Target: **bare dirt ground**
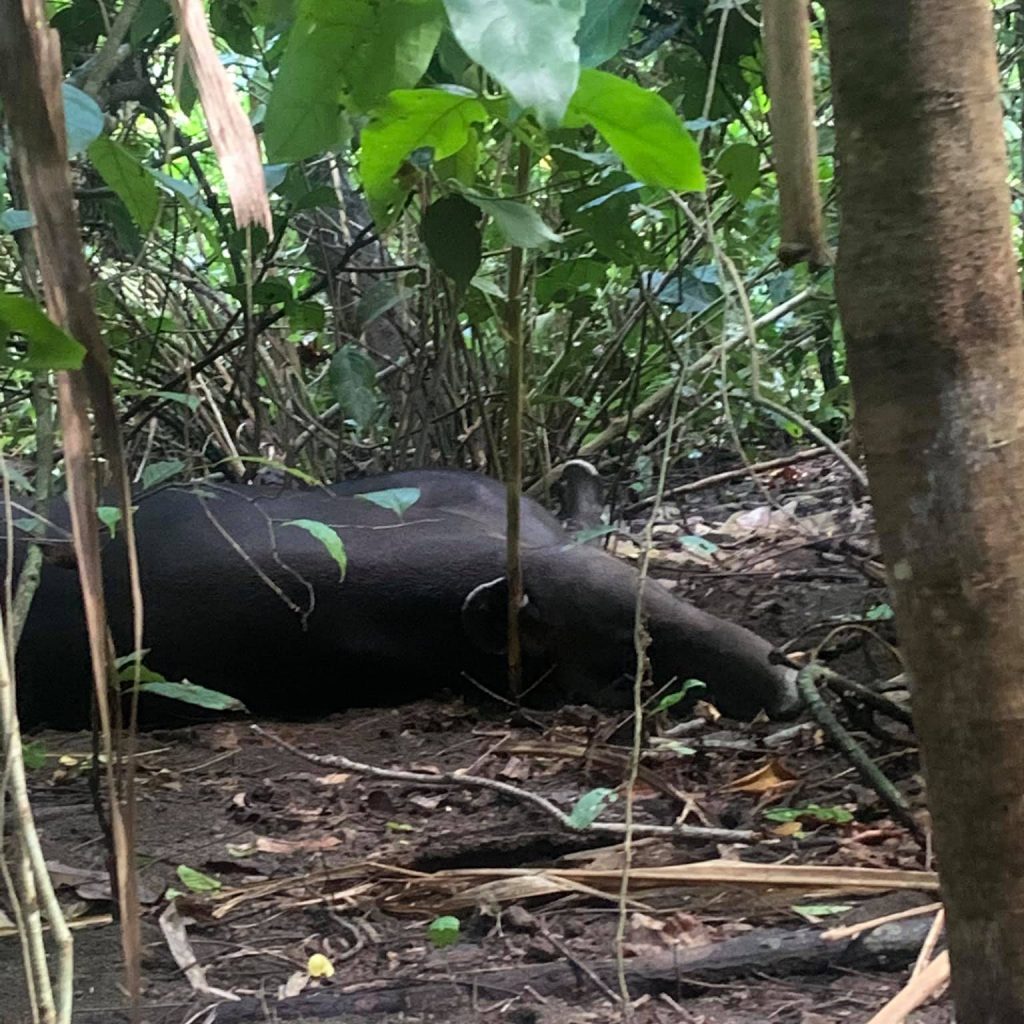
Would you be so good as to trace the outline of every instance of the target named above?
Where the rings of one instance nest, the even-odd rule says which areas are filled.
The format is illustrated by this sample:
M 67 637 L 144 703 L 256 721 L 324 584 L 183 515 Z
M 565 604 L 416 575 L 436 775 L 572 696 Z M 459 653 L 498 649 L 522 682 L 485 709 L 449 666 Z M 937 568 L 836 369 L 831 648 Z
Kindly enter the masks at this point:
M 538 806 L 497 790 L 381 779 L 304 760 L 240 720 L 141 735 L 138 756 L 140 870 L 144 891 L 145 1020 L 151 1024 L 197 1022 L 430 1020 L 580 1023 L 620 1020 L 614 958 L 618 888 L 607 880 L 623 865 L 619 836 L 562 827 Z M 858 914 L 864 919 L 935 897 L 905 892 L 893 896 L 742 882 L 702 884 L 648 883 L 631 890 L 625 925 L 625 958 L 638 1021 L 717 1024 L 865 1022 L 905 983 L 922 936 L 899 936 L 889 951 L 823 956 L 818 932 Z M 900 669 L 885 645 L 894 642 L 867 512 L 833 462 L 819 459 L 777 472 L 767 484 L 772 502 L 745 480 L 672 500 L 657 529 L 653 575 L 713 612 L 738 619 L 793 650 L 820 649 L 833 667 L 864 683 L 894 676 Z M 673 738 L 648 737 L 634 798 L 637 823 L 721 828 L 705 836 L 649 835 L 635 840 L 635 869 L 716 861 L 724 868 L 784 864 L 919 870 L 927 867 L 923 846 L 860 779 L 823 730 L 812 722 L 740 725 L 698 714 Z M 442 698 L 399 708 L 353 710 L 317 723 L 261 723 L 265 731 L 304 751 L 430 775 L 457 770 L 542 796 L 566 812 L 597 786 L 622 790 L 629 731 L 590 709 L 566 708 L 554 714 L 524 714 Z M 46 761 L 32 773 L 33 798 L 46 853 L 76 929 L 76 1024 L 125 1021 L 117 925 L 111 923 L 105 849 L 90 802 L 88 735 L 47 732 L 34 737 Z M 837 703 L 837 713 L 910 803 L 920 808 L 917 752 L 907 728 Z M 0 932 L 0 1024 L 28 1021 L 17 938 Z M 444 914 L 459 918 L 458 942 L 436 949 L 429 925 Z M 939 1000 L 907 1018 L 914 1024 L 951 1022 L 949 1002 Z M 331 978 L 309 977 L 312 955 L 321 953 L 335 970 Z M 622 821 L 622 798 L 604 807 L 599 822 Z M 772 812 L 818 806 L 789 822 Z M 180 892 L 168 913 L 167 889 Z M 168 934 L 185 968 L 174 963 Z

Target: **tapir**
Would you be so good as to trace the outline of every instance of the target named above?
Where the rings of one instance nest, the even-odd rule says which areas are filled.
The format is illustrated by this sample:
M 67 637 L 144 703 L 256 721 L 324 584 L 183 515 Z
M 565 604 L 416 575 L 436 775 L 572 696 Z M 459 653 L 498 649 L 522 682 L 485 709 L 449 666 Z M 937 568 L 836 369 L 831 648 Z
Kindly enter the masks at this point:
M 170 680 L 187 680 L 238 697 L 254 714 L 314 718 L 338 709 L 404 701 L 449 687 L 505 692 L 505 517 L 485 502 L 444 500 L 441 479 L 431 471 L 382 477 L 380 490 L 415 486 L 418 499 L 406 507 L 380 507 L 360 492 L 289 491 L 270 495 L 258 488 L 212 483 L 164 486 L 136 499 L 135 521 L 145 607 L 145 665 Z M 633 641 L 637 577 L 633 569 L 601 550 L 572 543 L 556 518 L 526 498 L 522 547 L 526 597 L 520 612 L 526 702 L 586 701 L 598 705 L 624 704 L 635 659 Z M 750 717 L 762 709 L 783 718 L 797 707 L 793 672 L 770 661 L 771 644 L 742 627 L 708 615 L 651 581 L 644 596 L 653 676 L 658 685 L 695 677 L 707 683 L 709 698 L 729 716 Z M 77 573 L 61 564 L 46 563 L 17 653 L 18 705 L 24 725 L 84 726 L 90 717 L 89 658 Z M 118 655 L 131 653 L 131 606 L 121 530 L 104 544 L 104 581 L 111 629 Z M 307 526 L 311 522 L 328 525 L 345 545 L 345 574 L 325 544 Z M 67 512 L 53 509 L 49 517 L 59 525 Z
M 450 511 L 472 508 L 476 516 L 491 515 L 499 522 L 506 514 L 506 484 L 480 473 L 444 468 L 424 470 L 403 470 L 335 483 L 325 488 L 331 493 L 348 496 L 383 489 L 417 488 L 420 494 L 416 504 L 421 508 L 443 508 Z M 565 533 L 590 530 L 599 526 L 603 507 L 603 494 L 599 474 L 590 463 L 580 458 L 565 463 L 554 487 L 561 506 L 561 518 L 556 518 L 534 499 L 523 497 L 520 504 L 521 535 L 524 541 L 540 542 L 546 539 L 564 539 Z

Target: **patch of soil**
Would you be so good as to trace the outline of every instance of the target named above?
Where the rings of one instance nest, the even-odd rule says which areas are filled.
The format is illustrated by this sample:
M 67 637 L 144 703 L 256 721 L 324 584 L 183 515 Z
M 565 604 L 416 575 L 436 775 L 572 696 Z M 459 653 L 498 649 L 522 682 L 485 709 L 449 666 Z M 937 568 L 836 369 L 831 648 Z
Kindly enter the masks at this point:
M 615 836 L 561 827 L 541 807 L 497 790 L 390 780 L 304 760 L 238 720 L 141 735 L 138 758 L 138 847 L 144 906 L 145 1020 L 150 1024 L 279 1020 L 425 1020 L 583 1023 L 619 1020 L 614 977 L 601 974 L 615 948 L 617 897 L 591 885 L 555 885 L 544 868 L 620 869 L 623 855 Z M 636 868 L 713 861 L 918 869 L 925 854 L 814 724 L 729 723 L 710 714 L 696 717 L 665 741 L 648 736 L 635 798 L 636 822 L 735 830 L 696 837 L 646 835 L 634 841 Z M 886 600 L 873 563 L 870 521 L 832 465 L 822 460 L 768 486 L 778 505 L 798 504 L 787 520 L 772 518 L 762 493 L 742 484 L 714 495 L 696 491 L 682 508 L 664 510 L 653 573 L 705 608 L 742 621 L 795 651 L 817 647 L 846 673 L 866 683 L 898 672 L 885 646 L 894 639 L 884 615 L 864 618 Z M 264 730 L 302 751 L 428 775 L 459 771 L 537 794 L 566 812 L 596 788 L 619 789 L 620 800 L 604 805 L 599 821 L 621 821 L 628 729 L 590 708 L 529 715 L 439 699 L 386 710 L 355 710 L 315 723 L 262 723 Z M 34 738 L 47 753 L 45 766 L 32 773 L 32 795 L 45 851 L 76 930 L 76 1024 L 125 1022 L 117 927 L 110 921 L 105 852 L 89 797 L 87 735 L 46 732 Z M 889 972 L 838 964 L 750 964 L 713 977 L 681 971 L 633 988 L 639 1024 L 672 1020 L 708 1024 L 819 1024 L 866 1020 L 904 983 L 912 950 L 889 959 Z M 855 914 L 865 896 L 753 886 L 672 885 L 635 893 L 626 917 L 626 964 L 665 963 L 772 929 L 801 934 Z M 868 719 L 856 736 L 911 802 L 920 798 L 915 746 L 904 729 L 873 730 Z M 0 1024 L 29 1020 L 17 938 L 0 938 Z M 209 992 L 195 991 L 173 958 L 160 925 L 168 888 L 177 889 L 186 952 L 202 969 Z M 460 921 L 457 944 L 435 949 L 430 922 L 453 913 Z M 491 879 L 475 890 L 455 869 L 538 869 Z M 838 812 L 781 824 L 769 812 L 811 804 Z M 911 1024 L 945 1024 L 953 1019 L 946 1001 L 909 1016 Z M 335 969 L 332 978 L 309 978 L 312 955 L 321 953 Z M 689 563 L 689 536 L 705 537 L 700 564 Z M 557 964 L 571 965 L 571 981 L 545 982 Z M 509 970 L 507 987 L 481 971 Z

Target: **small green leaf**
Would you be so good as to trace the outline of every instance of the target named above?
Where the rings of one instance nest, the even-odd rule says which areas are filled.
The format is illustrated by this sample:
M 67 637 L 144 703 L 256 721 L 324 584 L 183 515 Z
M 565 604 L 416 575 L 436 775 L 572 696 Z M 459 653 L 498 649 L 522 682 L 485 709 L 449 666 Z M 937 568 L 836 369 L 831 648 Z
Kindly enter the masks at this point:
M 0 213 L 0 232 L 11 234 L 17 231 L 32 228 L 35 224 L 35 219 L 30 210 L 8 209 Z
M 186 681 L 181 682 L 153 681 L 140 683 L 140 691 L 207 709 L 219 711 L 244 712 L 247 710 L 244 703 L 229 695 Z
M 757 147 L 747 143 L 737 143 L 724 150 L 716 161 L 716 166 L 730 192 L 743 204 L 760 182 L 760 155 Z
M 871 621 L 889 621 L 895 618 L 894 612 L 890 605 L 886 603 L 880 603 L 867 611 L 865 618 Z
M 45 766 L 47 754 L 45 746 L 41 741 L 36 740 L 34 741 L 24 742 L 22 746 L 22 752 L 23 760 L 26 770 L 31 771 L 37 771 Z
M 602 71 L 588 69 L 581 74 L 579 86 L 570 103 L 564 122 L 567 127 L 593 126 L 620 157 L 629 173 L 644 183 L 685 192 L 703 191 L 706 185 L 697 144 L 666 100 L 658 94 L 647 90 L 633 82 Z
M 685 535 L 680 538 L 680 544 L 687 549 L 695 553 L 704 557 L 708 557 L 717 553 L 719 549 L 717 545 L 705 538 L 695 535 Z
M 496 225 L 510 245 L 528 249 L 541 247 L 553 242 L 562 242 L 562 237 L 547 226 L 535 209 L 522 203 L 503 199 L 494 199 L 467 192 L 466 198 L 492 217 Z
M 506 88 L 520 108 L 534 110 L 542 125 L 552 127 L 558 124 L 576 87 L 579 74 L 579 49 L 576 40 L 584 10 L 584 0 L 449 0 L 445 0 L 445 6 L 453 33 L 464 52 Z
M 219 890 L 222 886 L 220 881 L 185 865 L 179 865 L 176 871 L 179 880 L 190 890 L 194 892 L 211 892 Z
M 400 519 L 408 509 L 419 500 L 421 493 L 419 488 L 412 487 L 410 488 L 395 488 L 378 491 L 357 494 L 356 497 L 374 504 L 380 507 L 394 512 Z
M 3 360 L 5 364 L 28 370 L 60 370 L 81 368 L 85 353 L 84 347 L 53 323 L 35 303 L 22 296 L 10 294 L 0 294 L 0 326 L 10 332 L 22 335 L 27 343 L 27 355 L 23 358 L 12 358 L 8 353 Z
M 579 530 L 571 534 L 572 541 L 576 544 L 584 544 L 588 543 L 592 540 L 608 536 L 616 532 L 616 527 L 613 525 L 602 525 L 600 526 L 592 527 Z
M 584 794 L 578 799 L 569 815 L 569 825 L 576 829 L 585 829 L 594 822 L 608 803 L 613 802 L 617 799 L 617 795 L 613 789 L 598 787 Z
M 107 138 L 98 138 L 88 146 L 89 159 L 105 182 L 120 198 L 129 212 L 134 222 L 142 231 L 147 232 L 154 224 L 159 208 L 159 196 L 155 180 L 134 154 L 124 146 Z
M 429 937 L 435 948 L 441 949 L 452 945 L 459 941 L 460 935 L 460 922 L 458 918 L 453 916 L 444 916 L 436 918 L 429 926 L 428 931 Z
M 73 157 L 85 152 L 92 143 L 101 136 L 104 126 L 104 116 L 102 110 L 93 98 L 73 85 L 63 83 L 62 90 L 65 120 L 65 127 L 69 156 Z
M 420 227 L 420 236 L 426 247 L 431 259 L 462 291 L 466 288 L 480 266 L 482 250 L 482 238 L 480 229 L 481 213 L 478 206 L 457 195 L 443 197 L 433 203 L 424 211 Z
M 282 526 L 293 526 L 304 530 L 316 539 L 323 545 L 339 567 L 339 581 L 344 581 L 347 567 L 347 554 L 343 542 L 335 529 L 324 523 L 315 520 L 305 519 L 297 519 L 283 523 Z
M 764 811 L 764 816 L 767 820 L 785 823 L 795 821 L 805 821 L 821 823 L 846 824 L 853 821 L 853 814 L 844 808 L 835 806 L 825 807 L 815 804 L 809 804 L 803 807 L 793 808 L 773 808 Z
M 808 904 L 806 905 L 795 905 L 791 907 L 794 912 L 811 923 L 815 923 L 822 918 L 844 914 L 852 909 L 852 905 L 846 904 Z
M 391 832 L 395 832 L 406 833 L 415 831 L 414 827 L 407 823 L 389 820 L 385 824 L 386 829 Z
M 13 464 L 5 459 L 0 462 L 0 479 L 6 478 L 10 483 L 13 489 L 17 491 L 27 492 L 33 489 L 30 481 L 27 476 L 23 473 Z
M 184 461 L 177 459 L 156 462 L 146 465 L 142 472 L 141 481 L 144 490 L 154 487 L 178 474 L 184 467 Z
M 653 710 L 653 713 L 663 712 L 674 706 L 684 699 L 693 690 L 706 690 L 706 684 L 700 680 L 691 677 L 685 681 L 680 688 L 663 695 Z
M 122 519 L 122 513 L 119 507 L 111 506 L 99 506 L 97 509 L 97 515 L 101 522 L 108 530 L 112 538 L 116 536 L 117 528 Z

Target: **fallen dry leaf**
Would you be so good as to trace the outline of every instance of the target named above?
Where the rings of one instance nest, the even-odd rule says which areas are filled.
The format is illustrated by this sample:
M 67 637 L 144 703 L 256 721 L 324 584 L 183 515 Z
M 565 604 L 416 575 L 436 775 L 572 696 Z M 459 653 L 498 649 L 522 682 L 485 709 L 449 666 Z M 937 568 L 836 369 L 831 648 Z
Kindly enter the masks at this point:
M 720 792 L 727 793 L 739 792 L 761 794 L 782 787 L 790 788 L 799 777 L 792 772 L 778 759 L 772 759 L 763 766 L 755 771 L 722 787 Z

